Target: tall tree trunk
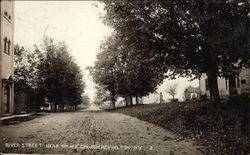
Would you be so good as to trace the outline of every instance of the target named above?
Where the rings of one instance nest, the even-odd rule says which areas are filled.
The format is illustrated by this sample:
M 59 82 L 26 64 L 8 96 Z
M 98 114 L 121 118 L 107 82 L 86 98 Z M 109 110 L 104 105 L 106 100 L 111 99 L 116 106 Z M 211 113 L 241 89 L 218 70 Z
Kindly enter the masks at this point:
M 140 104 L 139 103 L 138 96 L 136 96 L 136 105 Z
M 112 107 L 115 108 L 115 97 L 113 95 L 112 100 Z
M 127 108 L 128 105 L 128 99 L 129 98 L 125 97 L 125 102 Z
M 218 87 L 217 73 L 218 69 L 218 64 L 217 59 L 212 49 L 209 49 L 209 45 L 208 47 L 208 54 L 209 52 L 208 58 L 209 62 L 208 60 L 208 67 L 209 67 L 207 72 L 208 82 L 209 89 L 210 95 L 210 101 L 212 104 L 216 104 L 216 105 L 220 103 L 220 97 Z
M 130 106 L 133 106 L 133 99 L 131 95 L 130 96 Z
M 208 79 L 208 83 L 210 95 L 210 99 L 211 103 L 216 104 L 220 103 L 220 99 L 218 87 L 218 82 L 216 72 L 215 70 L 212 70 L 208 72 L 207 75 Z
M 54 112 L 57 112 L 57 105 L 58 104 L 54 103 Z

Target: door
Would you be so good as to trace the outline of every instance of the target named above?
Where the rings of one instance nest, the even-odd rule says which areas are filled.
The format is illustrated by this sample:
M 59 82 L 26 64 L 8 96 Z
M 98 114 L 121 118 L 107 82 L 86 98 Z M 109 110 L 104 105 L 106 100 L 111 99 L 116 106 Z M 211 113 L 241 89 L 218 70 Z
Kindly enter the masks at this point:
M 4 88 L 4 94 L 3 98 L 4 106 L 4 114 L 6 114 L 10 113 L 10 89 L 8 85 L 7 84 Z

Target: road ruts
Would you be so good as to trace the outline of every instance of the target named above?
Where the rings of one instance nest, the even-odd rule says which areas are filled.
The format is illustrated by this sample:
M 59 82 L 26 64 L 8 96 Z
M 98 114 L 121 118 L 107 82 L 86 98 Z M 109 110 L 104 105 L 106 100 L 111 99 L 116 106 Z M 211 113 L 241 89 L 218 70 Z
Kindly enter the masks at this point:
M 199 150 L 200 147 L 194 146 L 192 141 L 176 141 L 176 135 L 173 134 L 157 126 L 120 113 L 111 113 L 93 109 L 75 112 L 53 113 L 45 114 L 42 116 L 29 121 L 22 122 L 17 124 L 2 126 L 1 129 L 1 148 L 0 152 L 17 153 L 46 153 L 69 154 L 94 154 L 100 155 L 110 154 L 119 155 L 166 155 L 170 154 L 179 155 L 185 154 L 188 155 L 197 155 L 202 154 Z M 6 147 L 7 144 L 14 144 L 12 143 L 25 144 L 29 147 L 24 148 L 20 147 Z M 34 147 L 39 144 L 40 146 Z

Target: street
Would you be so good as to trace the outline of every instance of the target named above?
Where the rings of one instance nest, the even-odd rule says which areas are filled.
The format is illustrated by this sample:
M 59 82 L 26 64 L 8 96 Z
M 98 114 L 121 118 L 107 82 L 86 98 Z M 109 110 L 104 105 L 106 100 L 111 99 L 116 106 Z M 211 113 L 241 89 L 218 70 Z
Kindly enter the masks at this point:
M 47 153 L 70 154 L 126 154 L 130 155 L 147 154 L 151 155 L 154 154 L 164 155 L 171 154 L 202 154 L 197 150 L 198 146 L 193 146 L 192 141 L 188 140 L 178 141 L 176 135 L 172 134 L 164 129 L 154 125 L 120 113 L 111 113 L 103 111 L 92 105 L 89 109 L 75 112 L 53 113 L 47 113 L 32 120 L 10 125 L 1 126 L 1 148 L 0 152 L 17 153 Z

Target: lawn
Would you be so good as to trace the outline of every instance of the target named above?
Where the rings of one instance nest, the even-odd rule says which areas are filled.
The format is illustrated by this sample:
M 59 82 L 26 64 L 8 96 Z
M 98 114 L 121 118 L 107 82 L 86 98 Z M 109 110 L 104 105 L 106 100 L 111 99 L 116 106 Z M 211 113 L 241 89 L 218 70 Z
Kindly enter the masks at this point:
M 219 106 L 215 106 L 210 104 L 206 102 L 185 102 L 181 103 L 177 102 L 177 103 L 154 104 L 146 105 L 142 105 L 130 107 L 121 107 L 114 109 L 106 110 L 112 112 L 117 112 L 132 116 L 144 121 L 146 121 L 155 124 L 173 132 L 179 135 L 181 140 L 186 138 L 190 138 L 194 140 L 197 145 L 208 146 L 208 150 L 204 153 L 209 154 L 213 153 L 220 154 L 246 154 L 250 153 L 250 105 L 248 104 L 234 105 L 222 104 Z

